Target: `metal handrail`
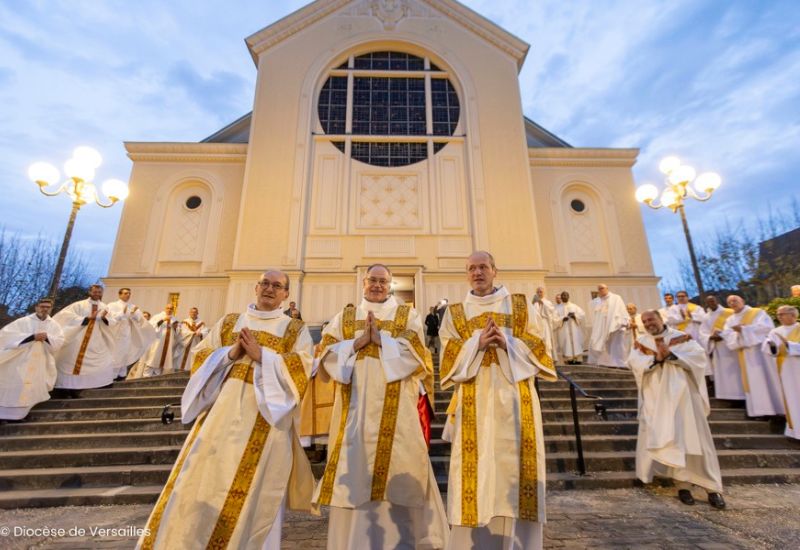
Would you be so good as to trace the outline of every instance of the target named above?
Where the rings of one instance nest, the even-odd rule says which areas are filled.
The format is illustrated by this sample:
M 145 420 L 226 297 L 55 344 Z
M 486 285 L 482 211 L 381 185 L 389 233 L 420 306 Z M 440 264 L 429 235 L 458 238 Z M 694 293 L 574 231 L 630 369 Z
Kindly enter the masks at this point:
M 602 401 L 602 397 L 589 394 L 582 388 L 570 377 L 556 369 L 557 375 L 568 383 L 570 388 L 570 395 L 575 435 L 579 475 L 586 476 L 586 466 L 583 452 L 582 439 L 577 404 L 577 398 L 576 393 L 580 393 L 581 397 Z M 600 403 L 596 403 L 595 408 L 596 412 L 600 418 L 605 418 L 605 407 Z

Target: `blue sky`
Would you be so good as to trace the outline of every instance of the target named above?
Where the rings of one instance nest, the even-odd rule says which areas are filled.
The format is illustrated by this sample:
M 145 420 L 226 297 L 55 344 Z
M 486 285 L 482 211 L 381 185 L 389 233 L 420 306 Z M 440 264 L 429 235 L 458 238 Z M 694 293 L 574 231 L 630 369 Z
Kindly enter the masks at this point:
M 637 183 L 660 182 L 656 164 L 666 154 L 676 154 L 702 171 L 715 170 L 723 176 L 723 186 L 709 204 L 691 204 L 686 210 L 697 241 L 729 220 L 736 222 L 765 212 L 800 194 L 800 1 L 700 0 L 535 0 L 467 0 L 463 2 L 532 45 L 520 78 L 525 114 L 575 146 L 642 148 L 635 172 Z M 303 1 L 205 1 L 0 0 L 0 226 L 60 240 L 70 208 L 67 197 L 45 199 L 26 178 L 27 166 L 38 159 L 61 165 L 77 144 L 96 146 L 106 160 L 98 171 L 98 182 L 111 177 L 127 180 L 131 164 L 125 154 L 122 141 L 198 141 L 251 109 L 256 71 L 242 39 L 307 3 Z M 72 244 L 88 255 L 98 275 L 105 275 L 121 210 L 85 206 L 79 216 Z M 658 275 L 669 277 L 676 272 L 676 257 L 687 254 L 678 218 L 665 211 L 642 210 Z

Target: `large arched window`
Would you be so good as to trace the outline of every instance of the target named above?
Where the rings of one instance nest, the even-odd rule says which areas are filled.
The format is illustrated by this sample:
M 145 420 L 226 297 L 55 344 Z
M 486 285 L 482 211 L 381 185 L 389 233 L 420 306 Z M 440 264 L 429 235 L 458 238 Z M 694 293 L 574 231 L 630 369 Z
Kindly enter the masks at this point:
M 428 59 L 401 52 L 380 51 L 350 57 L 347 62 L 331 70 L 320 92 L 318 102 L 318 117 L 323 131 L 335 146 L 356 160 L 377 166 L 406 166 L 426 159 L 446 146 L 449 140 L 456 132 L 460 116 L 459 96 L 446 73 Z

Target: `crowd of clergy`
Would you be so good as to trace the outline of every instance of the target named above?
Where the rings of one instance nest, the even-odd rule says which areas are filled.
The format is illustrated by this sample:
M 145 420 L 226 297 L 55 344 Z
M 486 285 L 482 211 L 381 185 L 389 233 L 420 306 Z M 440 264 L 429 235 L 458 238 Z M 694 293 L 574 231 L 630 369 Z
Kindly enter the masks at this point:
M 316 346 L 294 303 L 283 309 L 290 292 L 288 275 L 276 269 L 264 272 L 254 287 L 254 301 L 243 311 L 228 313 L 208 328 L 195 308 L 180 322 L 170 304 L 152 318 L 130 302 L 130 289 L 121 289 L 116 303 L 102 303 L 102 286 L 92 286 L 88 299 L 71 304 L 51 318 L 52 300 L 40 300 L 35 311 L 0 330 L 0 419 L 20 421 L 55 388 L 68 392 L 110 385 L 115 379 L 154 376 L 187 369 L 192 373 L 181 400 L 182 423 L 193 424 L 137 546 L 141 548 L 280 548 L 281 526 L 287 508 L 317 515 L 327 508 L 329 549 L 414 548 L 541 549 L 545 516 L 545 453 L 541 411 L 534 380 L 557 381 L 556 363 L 579 364 L 588 348 L 589 364 L 631 369 L 638 387 L 637 477 L 648 484 L 655 476 L 674 479 L 681 502 L 694 505 L 693 485 L 705 490 L 710 506 L 724 509 L 721 473 L 708 421 L 710 410 L 707 377 L 712 377 L 716 398 L 745 400 L 748 417 L 786 416 L 788 437 L 800 438 L 792 419 L 800 419 L 800 326 L 796 307 L 780 307 L 777 329 L 765 311 L 748 306 L 739 296 L 727 297 L 727 309 L 709 295 L 705 309 L 689 302 L 686 291 L 667 296 L 666 308 L 639 312 L 602 284 L 591 304 L 592 331 L 584 346 L 585 312 L 563 291 L 552 304 L 540 287 L 531 300 L 496 283 L 498 271 L 491 253 L 478 250 L 466 259 L 466 278 L 470 288 L 462 302 L 445 305 L 437 316 L 437 338 L 430 338 L 432 323 L 391 294 L 391 269 L 379 263 L 367 269 L 360 303 L 348 304 L 327 323 Z M 435 391 L 431 347 L 439 355 L 439 388 L 454 389 L 441 438 L 451 444 L 447 501 L 442 499 L 429 455 Z M 301 440 L 324 435 L 328 444 L 325 471 L 316 481 Z

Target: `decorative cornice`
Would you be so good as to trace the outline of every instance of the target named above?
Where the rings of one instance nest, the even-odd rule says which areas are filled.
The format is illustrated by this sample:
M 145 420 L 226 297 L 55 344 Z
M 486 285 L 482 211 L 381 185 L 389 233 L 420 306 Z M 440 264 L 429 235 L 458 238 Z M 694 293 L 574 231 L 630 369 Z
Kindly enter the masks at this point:
M 489 42 L 516 59 L 518 68 L 522 67 L 530 45 L 469 8 L 454 0 L 417 0 L 448 17 Z M 344 7 L 354 0 L 317 0 L 244 39 L 256 64 L 260 54 L 276 44 L 285 40 L 325 17 Z
M 607 148 L 546 148 L 534 147 L 529 149 L 530 166 L 553 167 L 632 167 L 635 163 L 640 149 L 632 148 L 625 149 Z
M 174 142 L 125 142 L 125 147 L 131 160 L 139 162 L 192 162 L 215 163 L 245 163 L 249 144 L 243 143 L 196 143 Z

